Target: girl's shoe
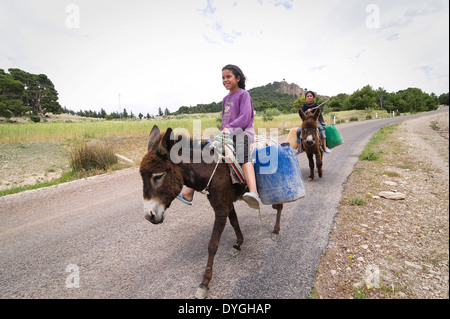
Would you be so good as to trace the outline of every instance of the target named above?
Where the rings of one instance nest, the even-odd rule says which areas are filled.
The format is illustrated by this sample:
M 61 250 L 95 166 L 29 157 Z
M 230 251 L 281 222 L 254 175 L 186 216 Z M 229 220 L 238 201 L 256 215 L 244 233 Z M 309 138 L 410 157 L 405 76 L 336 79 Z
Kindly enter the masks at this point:
M 325 149 L 325 153 L 331 153 L 331 151 L 328 147 Z
M 254 209 L 259 209 L 262 205 L 262 204 L 259 198 L 256 194 L 249 192 L 248 192 L 243 195 L 243 199 L 249 206 L 250 207 Z
M 192 203 L 188 201 L 185 199 L 184 198 L 182 194 L 182 192 L 180 192 L 176 198 L 183 202 L 184 203 L 190 206 L 192 206 Z

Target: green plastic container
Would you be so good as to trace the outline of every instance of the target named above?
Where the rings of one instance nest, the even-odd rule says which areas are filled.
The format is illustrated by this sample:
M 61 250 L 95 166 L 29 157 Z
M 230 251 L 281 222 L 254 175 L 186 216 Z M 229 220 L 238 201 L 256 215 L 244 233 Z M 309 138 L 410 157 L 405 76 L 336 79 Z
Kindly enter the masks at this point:
M 338 130 L 334 125 L 329 125 L 325 127 L 326 133 L 326 141 L 327 147 L 331 149 L 339 145 L 343 144 L 344 140 L 343 140 L 342 136 Z

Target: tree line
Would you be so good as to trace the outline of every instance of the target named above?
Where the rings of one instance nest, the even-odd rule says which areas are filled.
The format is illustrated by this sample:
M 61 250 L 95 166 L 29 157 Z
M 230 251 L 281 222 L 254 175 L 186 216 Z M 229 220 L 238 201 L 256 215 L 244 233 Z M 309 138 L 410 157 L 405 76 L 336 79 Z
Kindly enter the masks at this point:
M 375 110 L 383 110 L 390 113 L 394 111 L 398 113 L 415 113 L 429 111 L 437 109 L 440 104 L 445 105 L 449 105 L 449 93 L 445 93 L 438 96 L 433 93 L 429 94 L 424 92 L 418 88 L 410 88 L 396 92 L 388 92 L 383 88 L 373 89 L 371 85 L 367 85 L 351 94 L 341 93 L 334 96 L 323 107 L 324 112 L 334 111 L 374 109 Z M 306 102 L 305 96 L 298 97 L 294 95 L 286 94 L 274 91 L 268 85 L 256 88 L 250 89 L 249 92 L 252 98 L 255 111 L 263 114 L 274 109 L 281 113 L 296 113 Z M 173 113 L 174 115 L 185 114 L 222 112 L 222 102 L 215 102 L 208 104 L 199 104 L 191 107 L 183 106 Z M 326 100 L 317 94 L 315 101 L 319 104 Z
M 90 110 L 73 111 L 61 106 L 58 101 L 58 93 L 50 79 L 44 74 L 33 74 L 17 69 L 10 68 L 7 73 L 0 68 L 0 116 L 8 118 L 15 116 L 22 116 L 28 114 L 42 118 L 49 112 L 56 114 L 66 113 L 85 117 L 102 118 L 109 120 L 117 119 L 154 118 L 155 116 L 148 114 L 144 115 L 140 112 L 136 117 L 131 110 L 129 114 L 125 107 L 122 112 L 112 112 L 108 115 L 103 108 L 98 112 Z M 445 93 L 438 96 L 434 93 L 428 94 L 417 88 L 410 88 L 396 92 L 388 92 L 383 88 L 373 89 L 369 84 L 351 94 L 342 93 L 335 96 L 323 107 L 324 112 L 331 111 L 374 109 L 400 113 L 414 113 L 435 110 L 439 104 L 449 105 L 449 93 Z M 277 92 L 275 85 L 266 85 L 249 90 L 254 106 L 255 111 L 263 114 L 271 110 L 275 109 L 282 113 L 296 113 L 301 106 L 306 102 L 304 96 L 300 97 L 294 95 Z M 222 112 L 222 101 L 206 104 L 199 104 L 195 106 L 182 106 L 176 111 L 172 113 L 166 107 L 164 111 L 159 107 L 157 116 Z M 319 104 L 324 101 L 319 95 L 315 100 Z
M 99 112 L 90 110 L 84 110 L 74 111 L 61 106 L 58 101 L 58 93 L 50 79 L 44 74 L 32 74 L 19 69 L 9 68 L 7 73 L 2 69 L 0 69 L 0 116 L 8 119 L 14 116 L 22 116 L 28 114 L 39 119 L 45 117 L 46 113 L 60 114 L 63 113 L 84 117 L 99 118 L 110 120 L 116 119 L 153 118 L 156 116 L 148 114 L 144 115 L 140 112 L 136 117 L 131 110 L 129 114 L 125 107 L 122 112 L 111 112 L 109 115 L 102 107 Z M 165 107 L 164 112 L 160 106 L 157 116 L 170 115 L 170 111 Z
M 402 113 L 415 113 L 436 110 L 440 104 L 445 105 L 449 105 L 449 93 L 442 94 L 439 96 L 433 93 L 429 94 L 424 92 L 418 88 L 410 88 L 394 92 L 388 92 L 383 88 L 374 89 L 369 85 L 367 85 L 350 95 L 346 94 L 339 94 L 333 97 L 327 105 L 332 111 L 375 109 L 384 110 L 389 113 L 393 112 Z

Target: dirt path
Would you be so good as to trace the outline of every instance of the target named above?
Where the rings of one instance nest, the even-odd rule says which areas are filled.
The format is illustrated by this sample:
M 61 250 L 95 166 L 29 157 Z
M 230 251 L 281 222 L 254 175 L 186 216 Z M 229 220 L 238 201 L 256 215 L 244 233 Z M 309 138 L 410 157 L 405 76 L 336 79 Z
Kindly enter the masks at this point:
M 340 209 L 330 239 L 329 245 L 319 267 L 315 286 L 311 298 L 337 299 L 358 298 L 389 298 L 398 299 L 449 298 L 449 123 L 448 112 L 406 121 L 399 125 L 386 142 L 381 143 L 381 159 L 377 162 L 359 161 L 346 183 Z M 404 194 L 406 199 L 394 200 L 378 196 L 383 191 L 387 191 Z

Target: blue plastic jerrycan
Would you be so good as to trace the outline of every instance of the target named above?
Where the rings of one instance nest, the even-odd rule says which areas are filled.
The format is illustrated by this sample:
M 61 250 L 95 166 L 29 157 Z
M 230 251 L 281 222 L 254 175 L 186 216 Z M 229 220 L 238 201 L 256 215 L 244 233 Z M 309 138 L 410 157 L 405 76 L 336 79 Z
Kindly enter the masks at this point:
M 296 153 L 293 148 L 288 145 L 283 146 L 276 144 L 257 150 L 252 153 L 258 192 L 262 203 L 266 205 L 280 204 L 294 201 L 305 196 L 305 189 L 301 172 Z

